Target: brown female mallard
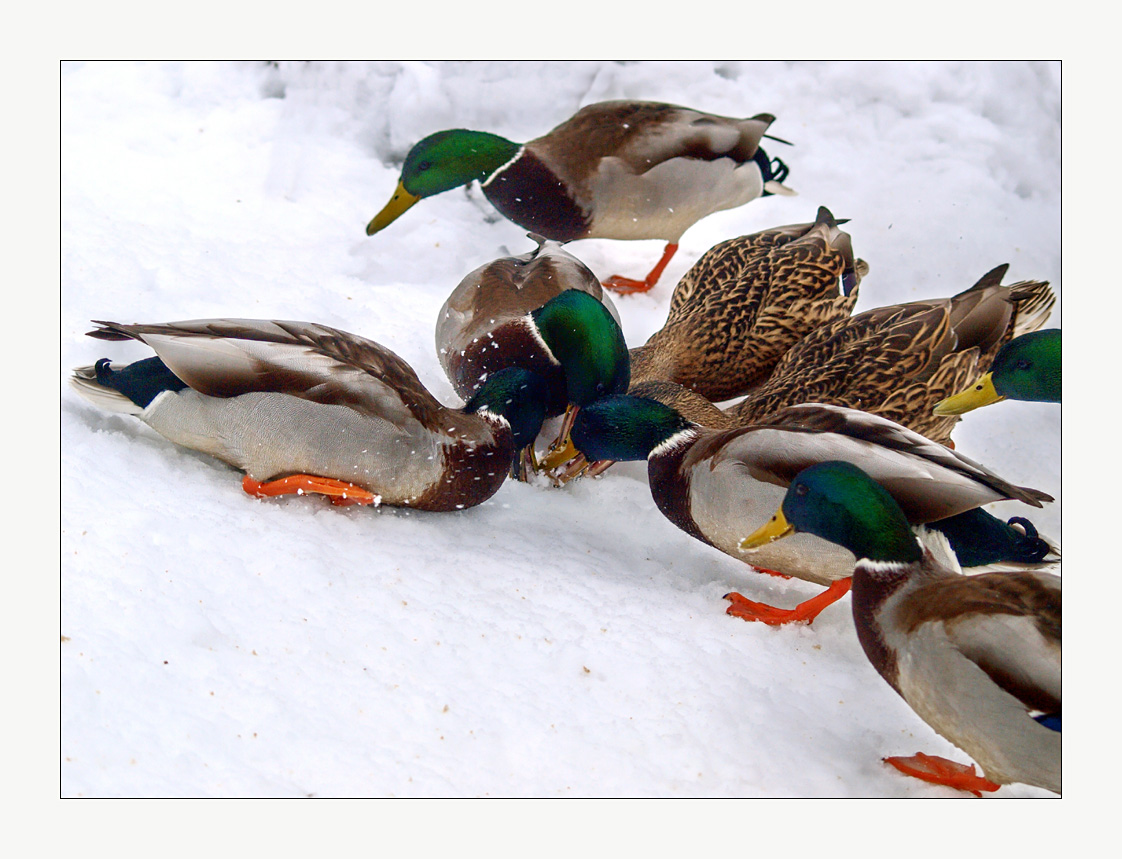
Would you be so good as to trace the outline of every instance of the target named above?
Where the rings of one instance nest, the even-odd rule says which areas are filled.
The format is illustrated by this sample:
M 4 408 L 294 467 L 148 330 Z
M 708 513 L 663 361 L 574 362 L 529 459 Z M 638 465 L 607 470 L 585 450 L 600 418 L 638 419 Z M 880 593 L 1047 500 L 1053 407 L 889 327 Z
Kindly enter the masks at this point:
M 1047 282 L 1023 281 L 1007 286 L 1000 285 L 1009 265 L 1001 265 L 988 272 L 971 288 L 950 298 L 919 301 L 877 308 L 816 328 L 783 356 L 766 382 L 729 412 L 739 424 L 753 423 L 785 407 L 798 402 L 825 403 L 863 410 L 902 424 L 930 439 L 949 445 L 958 417 L 934 415 L 935 404 L 964 387 L 990 365 L 1001 346 L 1014 337 L 1039 328 L 1047 320 L 1056 299 Z
M 889 419 L 942 444 L 951 444 L 951 433 L 959 417 L 934 414 L 934 405 L 965 386 L 987 368 L 1004 342 L 1044 325 L 1056 300 L 1048 282 L 1023 281 L 1005 287 L 1000 283 L 1009 266 L 1001 265 L 984 275 L 973 287 L 955 296 L 880 307 L 816 327 L 781 357 L 769 378 L 740 403 L 722 411 L 695 392 L 664 382 L 634 381 L 628 393 L 660 400 L 699 425 L 720 429 L 757 423 L 790 405 L 809 401 L 858 409 Z
M 854 257 L 851 239 L 826 207 L 820 207 L 815 222 L 779 227 L 725 241 L 708 250 L 683 277 L 673 292 L 666 324 L 642 346 L 631 350 L 632 386 L 647 381 L 677 382 L 711 401 L 719 401 L 745 394 L 767 379 L 782 356 L 802 338 L 822 325 L 848 318 L 856 302 L 861 279 L 868 271 L 867 263 Z

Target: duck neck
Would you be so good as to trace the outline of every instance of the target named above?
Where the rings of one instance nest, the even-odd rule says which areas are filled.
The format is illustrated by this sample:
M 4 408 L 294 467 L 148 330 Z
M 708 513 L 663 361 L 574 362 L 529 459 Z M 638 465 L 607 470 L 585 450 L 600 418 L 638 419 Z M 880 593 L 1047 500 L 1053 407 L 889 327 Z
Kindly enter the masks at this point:
M 685 465 L 686 457 L 700 436 L 700 428 L 691 426 L 680 430 L 657 445 L 648 456 L 648 480 L 652 497 L 661 513 L 675 525 L 688 534 L 706 544 L 713 545 L 696 523 L 690 506 L 691 472 Z
M 897 657 L 886 642 L 880 619 L 880 613 L 886 601 L 902 587 L 906 585 L 914 570 L 914 565 L 894 562 L 876 562 L 861 558 L 855 567 L 851 592 L 851 609 L 859 642 L 869 661 L 892 687 L 899 693 Z
M 594 297 L 580 290 L 571 289 L 563 292 L 545 305 L 529 313 L 529 322 L 551 355 L 564 370 L 568 402 L 583 406 L 602 396 L 623 392 L 627 389 L 630 378 L 630 368 L 626 344 L 621 329 L 605 305 Z
M 530 150 L 522 147 L 482 182 L 483 193 L 503 216 L 526 229 L 552 240 L 564 242 L 586 237 L 591 229 L 591 217 L 574 198 L 573 193 L 545 162 Z

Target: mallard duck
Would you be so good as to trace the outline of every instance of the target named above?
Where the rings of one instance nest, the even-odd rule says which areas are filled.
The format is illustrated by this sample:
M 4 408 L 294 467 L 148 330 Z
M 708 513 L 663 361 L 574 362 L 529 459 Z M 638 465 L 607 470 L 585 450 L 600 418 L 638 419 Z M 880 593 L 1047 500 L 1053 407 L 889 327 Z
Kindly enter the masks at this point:
M 885 759 L 906 773 L 980 794 L 1010 783 L 1025 783 L 1060 793 L 1061 781 L 1061 578 L 1041 572 L 1001 573 L 965 576 L 947 567 L 917 542 L 896 499 L 864 471 L 847 462 L 824 462 L 807 468 L 793 479 L 774 518 L 741 542 L 744 548 L 764 547 L 790 534 L 808 534 L 843 547 L 857 559 L 853 571 L 852 612 L 861 646 L 877 671 L 934 730 L 967 753 L 983 768 L 984 780 L 969 767 L 929 755 Z
M 521 145 L 491 133 L 459 129 L 436 132 L 414 145 L 405 159 L 398 187 L 385 207 L 367 225 L 368 236 L 382 230 L 421 199 L 479 180 L 485 195 L 504 217 L 532 232 L 562 243 L 587 237 L 628 240 L 661 239 L 668 243 L 661 259 L 643 281 L 614 275 L 604 285 L 622 293 L 650 290 L 677 249 L 680 236 L 697 221 L 714 212 L 740 206 L 763 195 L 794 193 L 782 184 L 789 171 L 780 159 L 769 159 L 759 144 L 775 117 L 764 113 L 748 119 L 728 118 L 664 103 L 620 100 L 591 104 L 542 137 Z
M 965 390 L 938 403 L 933 410 L 935 415 L 960 415 L 977 408 L 1007 399 L 1040 402 L 1061 403 L 1062 371 L 1060 329 L 1048 329 L 1024 334 L 1005 343 L 995 356 L 989 371 Z
M 769 377 L 782 356 L 806 335 L 823 325 L 849 318 L 857 299 L 861 279 L 868 271 L 868 264 L 854 257 L 851 239 L 826 207 L 819 207 L 815 222 L 778 227 L 722 242 L 707 251 L 682 278 L 672 294 L 666 323 L 641 346 L 631 350 L 632 385 L 654 380 L 676 382 L 715 402 L 746 394 Z
M 842 458 L 866 469 L 894 495 L 913 525 L 941 522 L 960 515 L 971 515 L 983 504 L 1012 498 L 1037 507 L 1052 497 L 1037 490 L 1014 486 L 982 466 L 891 421 L 856 410 L 817 404 L 794 405 L 755 425 L 719 431 L 701 427 L 659 401 L 627 395 L 604 398 L 578 412 L 572 431 L 572 441 L 597 471 L 597 461 L 647 460 L 650 491 L 659 510 L 685 533 L 759 569 L 830 586 L 826 592 L 790 610 L 776 609 L 730 593 L 728 614 L 773 624 L 813 620 L 820 611 L 846 594 L 855 558 L 846 550 L 808 534 L 747 556 L 740 551 L 740 540 L 767 519 L 779 503 L 790 480 L 802 469 L 815 462 Z M 971 544 L 971 560 L 980 565 L 1040 566 L 1054 561 L 1054 547 L 1037 535 L 999 523 L 1007 529 L 998 540 L 968 528 L 954 538 Z
M 1001 345 L 1045 323 L 1056 299 L 1047 282 L 1023 281 L 1005 287 L 1001 283 L 1009 265 L 1000 265 L 983 276 L 974 286 L 950 298 L 923 300 L 877 308 L 817 327 L 782 356 L 768 379 L 745 400 L 729 410 L 739 423 L 753 423 L 794 402 L 819 402 L 859 409 L 893 420 L 933 440 L 950 445 L 952 431 L 959 418 L 933 414 L 935 404 L 977 376 L 980 368 L 988 366 Z
M 499 489 L 518 449 L 534 441 L 544 419 L 546 382 L 527 370 L 512 369 L 493 374 L 462 409 L 445 408 L 426 390 L 411 367 L 393 352 L 370 340 L 326 326 L 302 322 L 232 319 L 218 319 L 156 324 L 101 323 L 88 335 L 105 340 L 139 340 L 154 349 L 156 356 L 121 367 L 104 359 L 74 371 L 71 382 L 80 395 L 102 408 L 135 416 L 172 442 L 210 454 L 244 472 L 243 489 L 256 496 L 315 492 L 342 504 L 384 504 L 438 511 L 463 509 L 483 502 Z
M 507 367 L 520 367 L 538 374 L 548 383 L 547 416 L 555 416 L 568 411 L 560 433 L 565 436 L 576 409 L 605 394 L 625 392 L 629 382 L 629 360 L 617 312 L 590 269 L 556 243 L 532 236 L 540 242 L 536 251 L 487 263 L 465 277 L 442 306 L 435 331 L 437 355 L 456 392 L 469 399 L 492 373 Z

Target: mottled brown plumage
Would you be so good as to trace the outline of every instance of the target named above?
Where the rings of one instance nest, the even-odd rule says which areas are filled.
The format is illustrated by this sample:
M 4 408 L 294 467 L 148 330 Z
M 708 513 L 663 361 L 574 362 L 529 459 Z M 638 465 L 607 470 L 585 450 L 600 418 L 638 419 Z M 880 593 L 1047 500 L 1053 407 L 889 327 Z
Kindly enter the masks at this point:
M 720 243 L 705 253 L 680 281 L 672 296 L 667 321 L 643 346 L 631 350 L 632 384 L 656 380 L 675 382 L 715 402 L 745 394 L 768 378 L 778 361 L 799 340 L 818 327 L 849 316 L 857 299 L 859 282 L 869 268 L 865 262 L 854 258 L 850 236 L 841 230 L 829 210 L 822 206 L 814 223 L 780 227 Z
M 948 444 L 958 418 L 933 415 L 934 404 L 961 389 L 988 367 L 999 348 L 1013 336 L 1040 328 L 1056 300 L 1047 282 L 1026 281 L 1007 286 L 1000 285 L 1008 265 L 991 270 L 969 289 L 951 298 L 919 301 L 877 308 L 815 328 L 781 358 L 769 379 L 740 404 L 729 410 L 739 423 L 754 423 L 795 402 L 818 402 L 860 409 L 897 422 L 939 443 Z

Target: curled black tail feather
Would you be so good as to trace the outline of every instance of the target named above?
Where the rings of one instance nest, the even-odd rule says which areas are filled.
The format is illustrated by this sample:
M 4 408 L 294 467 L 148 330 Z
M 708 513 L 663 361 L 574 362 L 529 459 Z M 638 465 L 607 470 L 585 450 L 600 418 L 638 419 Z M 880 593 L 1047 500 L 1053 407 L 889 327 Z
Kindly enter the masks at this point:
M 1007 524 L 979 507 L 964 513 L 928 524 L 928 528 L 940 531 L 946 536 L 962 568 L 985 566 L 1003 562 L 1030 564 L 1044 563 L 1052 548 L 1049 543 L 1040 537 L 1034 525 L 1022 517 L 1013 517 Z
M 101 359 L 95 363 L 95 373 L 97 381 L 100 385 L 118 391 L 141 408 L 146 408 L 156 396 L 164 391 L 180 391 L 188 386 L 174 375 L 164 362 L 157 356 L 135 362 L 117 370 L 112 369 L 109 359 Z

